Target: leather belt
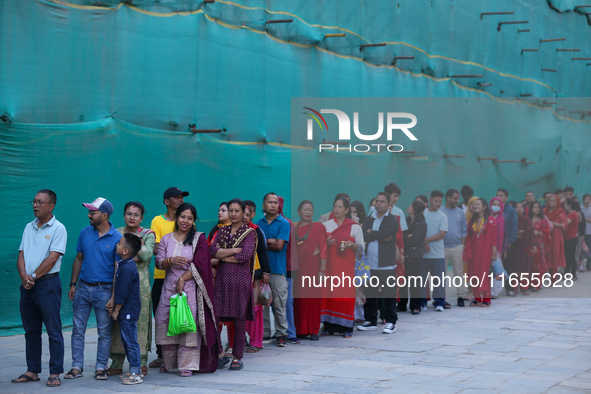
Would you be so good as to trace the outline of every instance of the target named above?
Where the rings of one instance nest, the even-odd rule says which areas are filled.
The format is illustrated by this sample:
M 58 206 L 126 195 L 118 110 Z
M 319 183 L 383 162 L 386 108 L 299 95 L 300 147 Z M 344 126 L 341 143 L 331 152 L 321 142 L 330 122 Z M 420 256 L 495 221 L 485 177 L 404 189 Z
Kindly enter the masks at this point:
M 44 275 L 41 277 L 36 279 L 35 282 L 36 283 L 42 282 L 42 281 L 53 278 L 54 277 L 59 275 L 59 273 L 55 272 L 57 273 L 48 274 Z
M 112 285 L 112 282 L 102 282 L 90 283 L 85 281 L 81 279 L 80 280 L 81 282 L 89 286 L 93 287 L 109 285 Z

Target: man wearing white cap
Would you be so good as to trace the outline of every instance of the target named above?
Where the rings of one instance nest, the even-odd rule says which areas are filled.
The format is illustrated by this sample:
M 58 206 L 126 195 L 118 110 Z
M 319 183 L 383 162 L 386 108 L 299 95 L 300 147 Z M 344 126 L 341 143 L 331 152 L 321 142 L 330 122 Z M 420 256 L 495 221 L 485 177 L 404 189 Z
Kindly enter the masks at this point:
M 73 302 L 73 329 L 71 338 L 72 358 L 72 368 L 64 377 L 68 379 L 74 379 L 82 376 L 84 361 L 84 355 L 85 333 L 91 309 L 95 311 L 98 335 L 97 357 L 95 369 L 95 380 L 106 380 L 107 376 L 105 372 L 110 348 L 112 321 L 107 306 L 113 307 L 113 286 L 116 258 L 116 246 L 122 236 L 108 220 L 113 211 L 113 206 L 108 200 L 99 197 L 91 203 L 83 203 L 84 207 L 88 209 L 88 217 L 91 224 L 80 232 L 77 245 L 77 256 L 73 264 L 69 293 L 69 297 Z

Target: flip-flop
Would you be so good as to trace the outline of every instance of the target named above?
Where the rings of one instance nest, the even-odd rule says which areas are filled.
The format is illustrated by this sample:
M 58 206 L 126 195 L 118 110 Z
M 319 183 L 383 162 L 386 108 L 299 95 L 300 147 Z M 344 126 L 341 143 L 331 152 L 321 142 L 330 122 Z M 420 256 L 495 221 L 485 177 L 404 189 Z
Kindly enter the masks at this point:
M 30 376 L 23 374 L 17 378 L 12 380 L 12 383 L 20 383 L 35 382 L 40 381 L 40 378 L 33 378 Z M 19 379 L 25 379 L 23 380 L 17 380 Z
M 255 353 L 259 351 L 260 349 L 260 348 L 253 346 L 249 346 L 247 350 L 245 351 L 248 353 Z
M 181 370 L 179 373 L 180 376 L 183 377 L 188 377 L 192 376 L 192 371 L 188 370 Z
M 47 387 L 60 387 L 61 385 L 61 381 L 59 377 L 59 376 L 57 377 L 49 377 L 46 384 Z M 58 382 L 58 384 L 51 384 L 56 381 Z

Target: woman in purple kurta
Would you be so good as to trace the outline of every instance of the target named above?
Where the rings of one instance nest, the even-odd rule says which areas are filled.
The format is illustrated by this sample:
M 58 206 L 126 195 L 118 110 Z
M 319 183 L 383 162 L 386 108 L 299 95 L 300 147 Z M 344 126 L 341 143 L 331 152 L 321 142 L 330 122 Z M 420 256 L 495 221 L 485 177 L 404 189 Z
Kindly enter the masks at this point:
M 214 302 L 216 315 L 220 321 L 234 321 L 234 336 L 233 359 L 230 370 L 239 370 L 243 368 L 242 360 L 244 349 L 247 320 L 254 321 L 254 302 L 252 280 L 253 282 L 254 255 L 257 244 L 257 236 L 255 230 L 243 224 L 242 220 L 244 215 L 245 205 L 241 199 L 234 199 L 228 203 L 231 225 L 220 228 L 210 248 L 211 257 L 219 260 L 214 290 Z
M 156 343 L 162 346 L 164 363 L 160 370 L 162 372 L 172 369 L 178 368 L 181 376 L 192 376 L 192 371 L 213 372 L 217 369 L 218 355 L 221 350 L 221 344 L 213 306 L 213 280 L 208 245 L 204 234 L 196 231 L 194 224 L 196 217 L 196 209 L 190 204 L 184 203 L 177 209 L 175 228 L 174 232 L 164 236 L 161 240 L 156 259 L 156 267 L 166 271 L 160 302 L 155 316 L 156 326 Z M 167 335 L 169 322 L 170 298 L 175 294 L 180 294 L 184 291 L 187 296 L 188 303 L 198 328 L 195 333 L 188 333 L 172 336 Z

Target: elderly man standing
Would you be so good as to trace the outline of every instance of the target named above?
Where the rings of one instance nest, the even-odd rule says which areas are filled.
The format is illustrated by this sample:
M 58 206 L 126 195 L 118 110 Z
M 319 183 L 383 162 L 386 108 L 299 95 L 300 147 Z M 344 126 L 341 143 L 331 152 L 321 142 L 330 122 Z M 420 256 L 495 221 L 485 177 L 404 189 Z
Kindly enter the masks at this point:
M 73 329 L 71 337 L 72 359 L 72 368 L 64 377 L 69 380 L 82 377 L 84 361 L 85 334 L 91 309 L 95 311 L 98 335 L 97 356 L 94 376 L 96 380 L 107 380 L 106 370 L 111 341 L 111 330 L 113 322 L 108 311 L 114 307 L 113 285 L 115 272 L 116 252 L 116 246 L 123 235 L 110 223 L 109 218 L 113 212 L 113 206 L 108 200 L 99 197 L 90 204 L 84 202 L 83 206 L 88 209 L 88 217 L 91 224 L 80 232 L 77 245 L 77 256 L 73 264 L 69 294 L 69 299 L 73 301 Z M 77 290 L 77 281 L 79 286 Z
M 31 203 L 33 205 L 35 220 L 27 224 L 23 233 L 17 261 L 17 268 L 22 281 L 20 304 L 20 310 L 23 327 L 25 331 L 27 372 L 11 382 L 18 383 L 40 381 L 38 375 L 42 370 L 41 364 L 42 346 L 42 327 L 44 323 L 49 339 L 50 361 L 50 376 L 47 382 L 47 386 L 61 386 L 59 375 L 64 372 L 64 346 L 60 314 L 62 289 L 59 274 L 62 257 L 66 251 L 67 233 L 63 224 L 58 221 L 52 213 L 56 204 L 56 195 L 52 190 L 43 189 L 38 192 L 35 198 Z

